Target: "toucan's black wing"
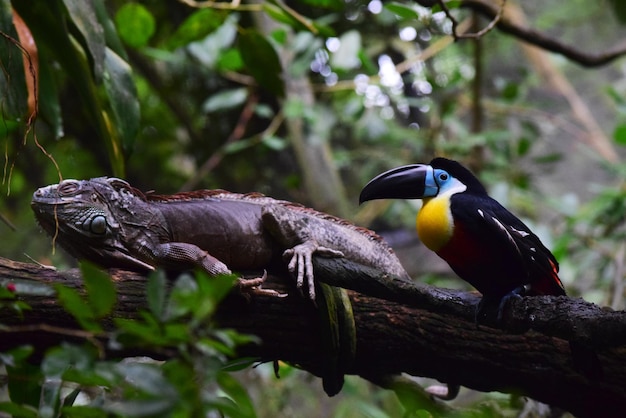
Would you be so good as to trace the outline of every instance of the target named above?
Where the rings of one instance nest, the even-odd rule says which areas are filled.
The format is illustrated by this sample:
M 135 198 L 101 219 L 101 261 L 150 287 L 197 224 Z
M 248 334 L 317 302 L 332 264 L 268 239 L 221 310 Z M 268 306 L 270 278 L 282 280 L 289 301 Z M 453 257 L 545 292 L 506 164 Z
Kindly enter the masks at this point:
M 543 244 L 540 240 L 522 221 L 493 199 L 486 195 L 477 196 L 465 193 L 461 193 L 453 196 L 451 200 L 453 215 L 456 223 L 460 223 L 470 234 L 476 238 L 477 245 L 481 245 L 491 256 L 491 262 L 498 267 L 504 277 L 498 280 L 512 280 L 518 285 L 530 284 L 533 292 L 539 294 L 550 294 L 561 295 L 565 294 L 562 284 L 558 276 L 558 263 L 551 252 Z

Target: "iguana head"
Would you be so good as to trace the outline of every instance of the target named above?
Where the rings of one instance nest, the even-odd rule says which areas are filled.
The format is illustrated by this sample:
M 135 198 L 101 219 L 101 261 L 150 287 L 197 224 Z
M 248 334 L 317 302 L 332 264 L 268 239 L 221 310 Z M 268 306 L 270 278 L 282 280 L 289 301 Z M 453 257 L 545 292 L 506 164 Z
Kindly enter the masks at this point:
M 137 202 L 142 203 L 134 190 L 125 180 L 101 177 L 88 180 L 78 180 L 68 179 L 56 184 L 40 188 L 34 193 L 31 206 L 40 225 L 57 242 L 72 255 L 80 259 L 85 259 L 104 266 L 145 270 L 153 270 L 151 266 L 132 256 L 126 248 L 123 224 L 125 219 L 133 215 L 132 211 Z

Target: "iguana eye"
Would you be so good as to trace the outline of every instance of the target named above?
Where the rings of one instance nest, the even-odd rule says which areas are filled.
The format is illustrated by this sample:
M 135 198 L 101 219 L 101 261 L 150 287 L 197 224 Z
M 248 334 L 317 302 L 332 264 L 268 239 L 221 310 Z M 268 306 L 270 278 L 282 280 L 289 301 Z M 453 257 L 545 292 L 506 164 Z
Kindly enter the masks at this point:
M 106 219 L 103 215 L 98 215 L 91 220 L 90 225 L 90 230 L 92 233 L 101 235 L 105 233 L 106 232 L 107 224 Z
M 70 195 L 75 193 L 79 190 L 80 186 L 79 187 L 79 182 L 75 180 L 65 180 L 60 183 L 59 184 L 57 189 L 60 196 L 61 195 Z

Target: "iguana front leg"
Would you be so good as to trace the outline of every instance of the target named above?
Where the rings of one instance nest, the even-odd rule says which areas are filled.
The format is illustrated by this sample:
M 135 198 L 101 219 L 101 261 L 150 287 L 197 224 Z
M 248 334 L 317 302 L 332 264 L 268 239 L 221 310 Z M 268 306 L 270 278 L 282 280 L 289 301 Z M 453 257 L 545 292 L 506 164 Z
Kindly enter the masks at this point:
M 306 282 L 310 299 L 315 301 L 315 286 L 312 259 L 313 255 L 318 255 L 324 257 L 344 257 L 343 252 L 321 245 L 314 237 L 314 232 L 307 216 L 301 212 L 291 210 L 287 207 L 277 204 L 264 207 L 262 215 L 263 225 L 282 246 L 288 249 L 283 252 L 283 257 L 288 263 L 287 267 L 296 279 L 296 284 L 299 290 L 303 291 Z
M 342 257 L 345 255 L 340 251 L 334 250 L 320 245 L 315 239 L 310 239 L 304 242 L 284 251 L 283 256 L 284 260 L 289 260 L 288 267 L 289 271 L 296 277 L 296 284 L 298 289 L 302 290 L 304 287 L 304 279 L 306 278 L 308 293 L 311 300 L 315 300 L 315 293 L 314 272 L 312 262 L 312 257 L 314 254 L 329 258 L 338 257 Z
M 212 276 L 223 274 L 232 274 L 232 271 L 222 262 L 197 246 L 189 243 L 174 242 L 158 244 L 150 248 L 146 246 L 142 247 L 142 252 L 147 255 L 158 265 L 178 269 L 193 267 L 198 267 Z M 265 280 L 266 276 L 266 271 L 262 277 L 250 279 L 238 278 L 237 285 L 245 292 L 273 296 L 284 296 L 278 292 L 260 287 Z

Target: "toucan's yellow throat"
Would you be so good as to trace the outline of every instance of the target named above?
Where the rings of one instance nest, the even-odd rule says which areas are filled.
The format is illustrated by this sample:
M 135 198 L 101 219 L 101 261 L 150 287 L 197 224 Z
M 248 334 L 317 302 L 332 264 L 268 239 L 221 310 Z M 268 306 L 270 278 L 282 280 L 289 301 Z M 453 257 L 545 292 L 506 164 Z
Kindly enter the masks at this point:
M 420 239 L 429 249 L 436 252 L 445 246 L 452 236 L 454 225 L 450 207 L 450 194 L 446 194 L 431 198 L 427 198 L 423 199 L 423 205 L 417 216 L 417 232 Z

